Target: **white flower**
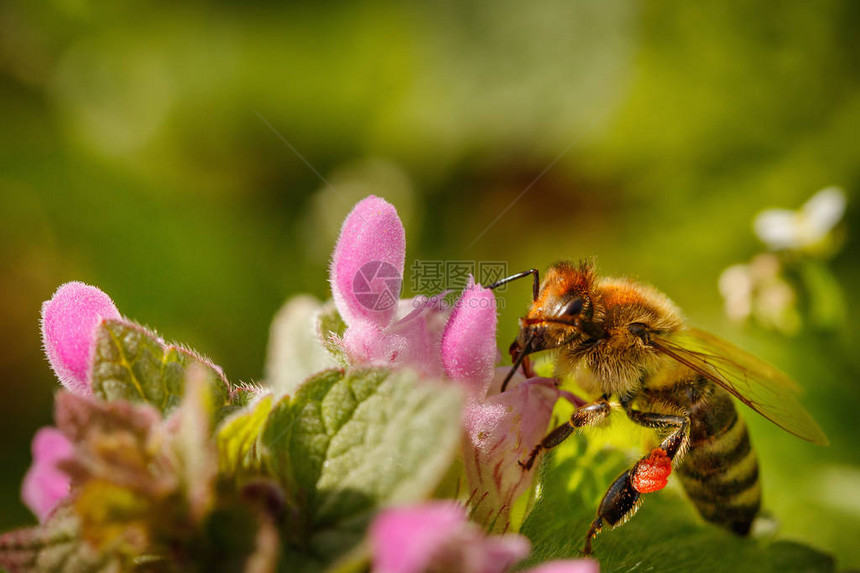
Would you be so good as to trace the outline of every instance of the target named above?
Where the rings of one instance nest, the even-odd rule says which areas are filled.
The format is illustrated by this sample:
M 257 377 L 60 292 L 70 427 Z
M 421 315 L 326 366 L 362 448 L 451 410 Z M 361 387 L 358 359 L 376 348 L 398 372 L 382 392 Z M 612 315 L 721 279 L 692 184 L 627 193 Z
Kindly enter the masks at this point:
M 747 265 L 732 265 L 720 274 L 719 287 L 725 301 L 726 315 L 735 322 L 744 322 L 751 317 L 762 326 L 788 334 L 794 334 L 800 327 L 800 316 L 797 311 L 797 295 L 792 287 L 782 276 L 782 266 L 775 255 L 765 253 L 755 256 Z
M 787 334 L 794 334 L 800 328 L 800 318 L 796 308 L 797 296 L 793 288 L 782 276 L 782 268 L 779 260 L 774 254 L 759 254 L 748 264 L 739 264 L 728 267 L 719 277 L 719 289 L 724 298 L 726 315 L 735 322 L 743 322 L 751 318 L 764 327 L 780 331 Z
M 729 319 L 736 322 L 743 322 L 752 314 L 753 281 L 749 271 L 749 265 L 741 264 L 735 264 L 725 269 L 718 279 L 718 287 L 725 300 L 725 312 Z
M 843 217 L 846 206 L 846 199 L 844 191 L 837 187 L 828 187 L 815 194 L 798 210 L 778 209 L 769 209 L 759 213 L 754 222 L 754 229 L 759 238 L 772 250 L 796 249 L 801 250 L 819 245 Z

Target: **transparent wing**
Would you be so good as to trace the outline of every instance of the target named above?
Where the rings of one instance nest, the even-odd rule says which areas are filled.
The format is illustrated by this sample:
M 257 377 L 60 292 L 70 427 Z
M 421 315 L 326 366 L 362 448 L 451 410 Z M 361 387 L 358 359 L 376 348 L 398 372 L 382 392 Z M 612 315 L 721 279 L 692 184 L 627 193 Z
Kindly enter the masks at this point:
M 694 328 L 689 328 L 664 336 L 652 336 L 651 343 L 654 348 L 721 386 L 750 407 L 785 430 L 803 439 L 818 444 L 825 445 L 829 442 L 823 432 L 798 399 L 799 387 L 786 375 L 764 361 L 715 336 Z

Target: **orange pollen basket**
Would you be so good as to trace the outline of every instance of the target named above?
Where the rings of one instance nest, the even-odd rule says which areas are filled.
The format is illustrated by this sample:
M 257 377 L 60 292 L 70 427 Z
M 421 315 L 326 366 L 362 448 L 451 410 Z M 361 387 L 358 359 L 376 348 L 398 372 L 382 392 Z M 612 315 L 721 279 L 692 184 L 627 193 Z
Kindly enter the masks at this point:
M 651 453 L 649 457 L 638 462 L 631 477 L 631 484 L 639 493 L 650 493 L 662 489 L 667 485 L 669 476 L 672 470 L 672 462 L 664 450 L 660 448 L 655 448 Z

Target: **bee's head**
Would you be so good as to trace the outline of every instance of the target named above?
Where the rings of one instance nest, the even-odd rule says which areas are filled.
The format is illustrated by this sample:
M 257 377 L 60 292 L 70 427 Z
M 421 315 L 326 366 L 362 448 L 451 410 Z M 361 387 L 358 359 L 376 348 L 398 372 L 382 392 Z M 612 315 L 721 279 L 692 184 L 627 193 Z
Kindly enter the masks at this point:
M 550 267 L 541 285 L 539 293 L 525 317 L 520 319 L 520 332 L 512 348 L 516 353 L 523 352 L 527 354 L 568 345 L 592 344 L 606 335 L 602 325 L 603 310 L 594 288 L 595 275 L 593 265 L 589 262 L 582 262 L 575 264 L 568 262 L 561 262 Z

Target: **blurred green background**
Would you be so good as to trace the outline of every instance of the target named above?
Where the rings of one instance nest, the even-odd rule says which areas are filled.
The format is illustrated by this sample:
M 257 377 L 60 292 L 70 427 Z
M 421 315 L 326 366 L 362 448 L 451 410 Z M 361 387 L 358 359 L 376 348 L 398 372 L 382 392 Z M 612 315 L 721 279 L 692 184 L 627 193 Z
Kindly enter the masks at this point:
M 0 5 L 0 462 L 0 530 L 33 521 L 17 494 L 29 460 L 29 441 L 36 428 L 50 423 L 55 380 L 40 351 L 39 306 L 64 281 L 75 279 L 98 285 L 112 296 L 123 313 L 211 356 L 235 382 L 261 379 L 270 318 L 286 298 L 301 291 L 327 296 L 326 265 L 340 222 L 355 200 L 374 192 L 396 204 L 408 230 L 407 268 L 413 259 L 506 261 L 511 271 L 544 266 L 557 259 L 596 256 L 603 273 L 631 275 L 659 286 L 684 309 L 691 322 L 727 337 L 776 363 L 807 388 L 806 402 L 833 442 L 828 449 L 807 445 L 751 413 L 748 417 L 761 458 L 766 510 L 777 518 L 782 535 L 837 554 L 841 567 L 860 567 L 860 430 L 860 355 L 856 328 L 860 315 L 851 295 L 860 287 L 857 240 L 860 175 L 860 3 L 848 1 L 699 3 L 615 0 L 439 2 L 110 2 L 102 0 L 7 0 Z M 751 229 L 754 215 L 769 206 L 797 207 L 826 185 L 842 185 L 849 197 L 844 248 L 826 264 L 848 299 L 841 320 L 790 337 L 725 319 L 716 282 L 722 270 L 763 250 Z M 516 285 L 506 291 L 499 346 L 512 339 L 530 289 Z

